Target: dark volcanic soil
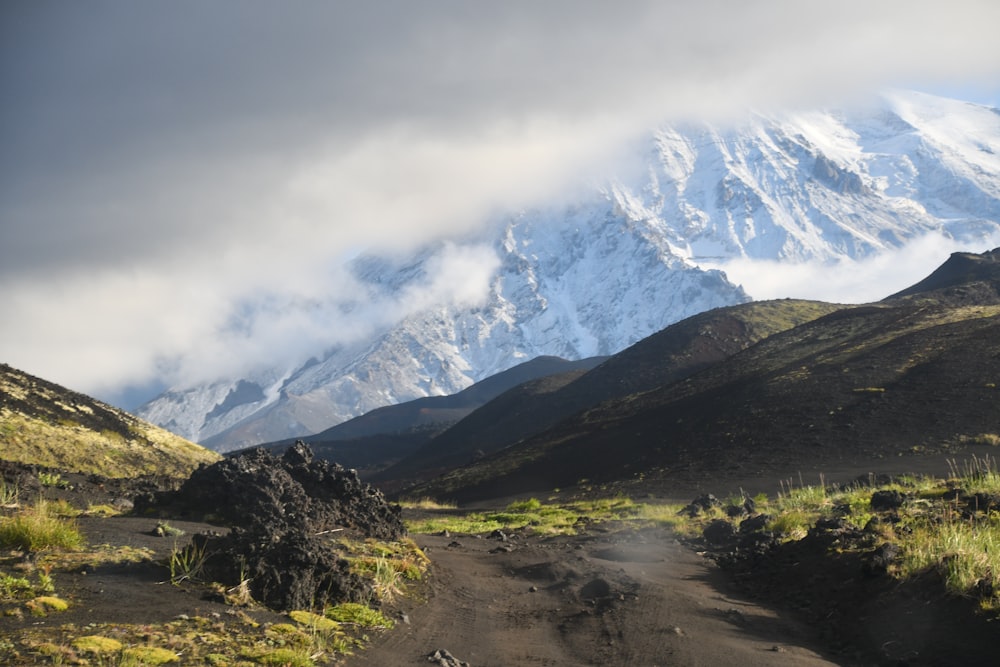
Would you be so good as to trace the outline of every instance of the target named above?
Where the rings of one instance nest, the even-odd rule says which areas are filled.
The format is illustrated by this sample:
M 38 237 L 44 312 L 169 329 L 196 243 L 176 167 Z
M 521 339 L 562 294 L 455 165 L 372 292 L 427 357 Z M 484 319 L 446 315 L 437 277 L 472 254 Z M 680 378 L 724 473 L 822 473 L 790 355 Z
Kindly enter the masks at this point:
M 729 593 L 718 569 L 660 529 L 616 535 L 597 528 L 575 537 L 533 537 L 514 534 L 508 541 L 473 537 L 424 536 L 417 539 L 435 564 L 425 603 L 408 611 L 408 621 L 350 660 L 347 665 L 426 665 L 430 654 L 442 649 L 474 667 L 521 665 L 839 665 L 822 655 L 816 632 L 793 618 Z
M 413 598 L 400 603 L 406 619 L 389 632 L 373 633 L 370 646 L 337 664 L 395 666 L 430 664 L 427 657 L 442 650 L 474 667 L 525 665 L 985 665 L 1000 638 L 1000 629 L 975 619 L 970 603 L 942 596 L 932 581 L 905 588 L 884 580 L 859 588 L 857 564 L 831 561 L 821 551 L 782 554 L 781 559 L 727 572 L 664 529 L 614 531 L 596 524 L 575 536 L 546 537 L 517 532 L 505 540 L 479 536 L 414 536 L 433 562 L 430 573 Z M 235 615 L 261 623 L 288 621 L 286 616 L 265 610 L 236 609 L 204 595 L 204 587 L 164 584 L 169 575 L 163 565 L 149 562 L 54 573 L 57 591 L 72 603 L 69 611 L 44 617 L 0 617 L 0 638 L 25 628 L 46 629 L 54 641 L 71 636 L 61 627 L 108 623 L 155 624 L 185 616 L 209 616 L 236 625 Z M 155 537 L 156 518 L 124 517 L 79 519 L 91 545 L 127 545 L 152 549 L 160 561 L 175 547 L 174 538 Z M 778 480 L 791 478 L 793 471 L 773 470 L 771 485 L 760 479 L 661 487 L 660 498 L 686 502 L 706 489 L 723 496 L 740 488 L 774 491 Z M 76 491 L 50 489 L 83 505 L 110 503 L 128 489 L 81 482 Z M 890 464 L 876 462 L 826 475 L 828 481 L 845 481 L 866 473 L 885 471 Z M 169 523 L 185 531 L 181 544 L 196 532 L 219 527 L 177 519 Z M 940 472 L 941 461 L 927 461 L 930 471 Z M 918 471 L 912 459 L 906 472 Z

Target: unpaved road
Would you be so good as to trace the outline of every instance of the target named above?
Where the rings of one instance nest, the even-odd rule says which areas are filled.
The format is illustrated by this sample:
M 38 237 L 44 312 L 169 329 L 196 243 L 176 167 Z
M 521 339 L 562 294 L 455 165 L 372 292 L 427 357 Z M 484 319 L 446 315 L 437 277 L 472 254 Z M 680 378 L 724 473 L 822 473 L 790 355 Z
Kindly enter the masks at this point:
M 428 664 L 428 656 L 441 648 L 474 667 L 605 665 L 655 666 L 716 665 L 842 665 L 820 654 L 816 631 L 774 611 L 724 592 L 725 579 L 711 563 L 678 542 L 664 528 L 614 533 L 597 527 L 576 536 L 547 537 L 514 535 L 507 541 L 469 536 L 417 536 L 417 540 L 434 562 L 424 602 L 407 609 L 408 623 L 401 623 L 345 662 L 349 665 L 397 666 Z

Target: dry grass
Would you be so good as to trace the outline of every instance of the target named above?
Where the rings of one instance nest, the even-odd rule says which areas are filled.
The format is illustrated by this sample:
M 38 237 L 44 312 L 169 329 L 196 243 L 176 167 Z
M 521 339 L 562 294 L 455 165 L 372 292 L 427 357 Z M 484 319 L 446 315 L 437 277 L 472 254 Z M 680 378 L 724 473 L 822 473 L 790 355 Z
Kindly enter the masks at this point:
M 0 425 L 4 444 L 3 459 L 50 468 L 97 474 L 114 478 L 134 477 L 145 474 L 156 474 L 180 477 L 189 475 L 200 463 L 210 463 L 218 460 L 219 455 L 151 425 L 137 422 L 131 438 L 127 439 L 116 433 L 108 431 L 93 431 L 70 422 L 51 422 L 2 409 L 0 413 Z

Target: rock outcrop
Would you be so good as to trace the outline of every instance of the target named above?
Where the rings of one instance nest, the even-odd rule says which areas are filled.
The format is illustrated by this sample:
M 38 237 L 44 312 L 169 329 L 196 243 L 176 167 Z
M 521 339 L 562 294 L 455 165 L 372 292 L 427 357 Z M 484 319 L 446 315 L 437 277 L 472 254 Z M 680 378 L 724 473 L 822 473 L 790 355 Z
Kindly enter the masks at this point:
M 327 461 L 315 460 L 309 447 L 299 441 L 279 459 L 261 448 L 197 469 L 179 489 L 137 499 L 135 511 L 202 520 L 231 528 L 227 535 L 206 534 L 194 536 L 192 548 L 205 555 L 204 576 L 229 586 L 247 585 L 254 599 L 272 608 L 281 610 L 314 608 L 342 601 L 360 601 L 369 599 L 368 584 L 351 572 L 347 561 L 339 555 L 334 539 L 340 536 L 394 540 L 406 535 L 398 506 L 388 503 L 380 491 L 360 481 L 356 472 Z

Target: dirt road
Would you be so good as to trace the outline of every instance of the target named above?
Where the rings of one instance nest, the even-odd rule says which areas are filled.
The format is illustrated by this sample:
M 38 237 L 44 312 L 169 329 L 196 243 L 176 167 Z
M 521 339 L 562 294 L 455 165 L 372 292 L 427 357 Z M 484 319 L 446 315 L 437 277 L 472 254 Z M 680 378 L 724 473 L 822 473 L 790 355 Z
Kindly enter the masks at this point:
M 543 537 L 513 535 L 507 540 L 471 537 L 423 536 L 416 538 L 434 562 L 425 603 L 407 609 L 407 620 L 347 661 L 348 666 L 372 665 L 393 666 L 428 664 L 428 655 L 442 648 L 473 667 L 507 667 L 523 665 L 742 665 L 838 665 L 820 654 L 814 631 L 772 610 L 724 593 L 724 579 L 712 564 L 675 540 L 668 531 L 656 528 L 619 534 L 595 528 L 577 536 Z

